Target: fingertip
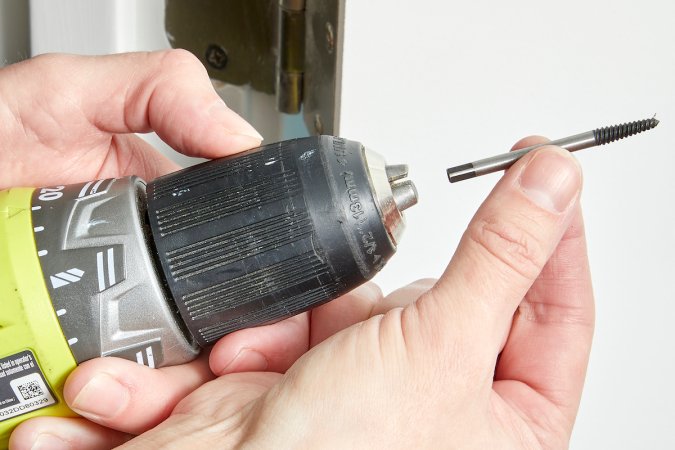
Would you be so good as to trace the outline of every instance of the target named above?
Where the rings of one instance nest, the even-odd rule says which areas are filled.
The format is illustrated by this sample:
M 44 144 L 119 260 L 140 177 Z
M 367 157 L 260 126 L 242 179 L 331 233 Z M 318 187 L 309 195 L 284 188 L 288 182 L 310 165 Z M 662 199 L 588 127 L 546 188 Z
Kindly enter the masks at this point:
M 362 301 L 369 303 L 374 304 L 380 301 L 384 296 L 382 290 L 379 285 L 373 282 L 368 282 L 359 286 L 345 295 L 351 295 L 358 298 Z M 326 304 L 330 306 L 330 303 Z
M 249 137 L 254 139 L 259 143 L 263 140 L 263 136 L 250 124 L 234 111 L 227 106 L 223 101 L 219 99 L 209 108 L 209 115 L 214 122 L 229 130 L 232 135 L 240 135 Z
M 265 355 L 255 349 L 247 348 L 241 348 L 228 363 L 227 358 L 219 359 L 215 358 L 210 362 L 212 370 L 216 375 L 221 376 L 231 373 L 246 372 L 261 372 L 266 370 L 269 366 L 269 361 Z
M 106 357 L 104 358 L 97 358 L 83 362 L 75 368 L 68 377 L 64 386 L 64 396 L 67 400 L 82 389 L 89 381 L 97 375 L 102 373 L 112 377 L 116 377 L 120 375 L 129 375 L 133 377 L 137 370 L 154 370 L 147 367 L 131 361 L 124 359 L 112 357 Z
M 240 330 L 225 336 L 214 345 L 209 358 L 209 364 L 213 373 L 219 376 L 231 373 L 261 371 L 284 372 L 303 354 L 307 351 L 309 340 L 309 315 L 304 313 L 271 325 Z
M 64 388 L 64 397 L 72 410 L 92 421 L 124 432 L 139 433 L 147 430 L 166 418 L 176 404 L 200 385 L 213 378 L 204 360 L 198 359 L 187 364 L 159 369 L 155 369 L 122 359 L 109 357 L 87 361 L 73 371 L 66 381 Z
M 65 383 L 63 392 L 65 400 L 71 409 L 81 415 L 97 422 L 104 422 L 117 416 L 127 408 L 131 401 L 132 380 L 136 377 L 137 368 L 143 370 L 141 365 L 117 358 L 100 358 L 85 362 L 76 368 L 69 376 Z
M 30 447 L 31 450 L 73 450 L 73 446 L 67 441 L 58 436 L 54 435 L 50 433 L 40 433 L 35 436 Z
M 182 139 L 173 143 L 176 149 L 189 156 L 213 159 L 230 155 L 261 146 L 263 138 L 257 131 L 234 111 L 228 108 L 219 97 L 209 109 L 202 114 L 196 114 L 194 123 L 183 128 L 180 133 Z M 199 106 L 195 106 L 193 110 L 200 110 Z
M 187 147 L 182 149 L 185 153 L 195 157 L 199 157 L 212 159 L 227 156 L 258 147 L 261 145 L 261 140 L 252 136 L 240 134 L 233 134 L 228 130 L 220 126 L 212 126 L 210 130 L 203 136 L 199 147 Z
M 511 151 L 518 150 L 527 147 L 535 145 L 541 145 L 550 142 L 550 139 L 544 136 L 536 135 L 532 135 L 521 139 L 512 146 Z
M 104 372 L 96 373 L 96 374 L 88 380 L 83 380 L 76 384 L 70 385 L 68 391 L 64 390 L 64 396 L 72 409 L 79 414 L 98 422 L 113 419 L 121 414 L 128 408 L 131 401 L 131 387 L 125 384 L 115 376 Z
M 381 304 L 381 311 L 374 311 L 381 313 L 398 306 L 406 306 L 419 298 L 423 294 L 433 288 L 437 283 L 439 279 L 431 278 L 427 278 L 417 280 L 407 285 L 393 291 L 386 297 L 386 301 Z
M 424 279 L 419 279 L 410 284 L 410 286 L 417 288 L 421 290 L 426 290 L 430 289 L 438 282 L 438 278 L 422 278 Z
M 582 173 L 580 165 L 570 152 L 555 146 L 545 145 L 539 149 L 529 158 L 521 172 L 518 181 L 522 192 L 534 203 L 541 208 L 557 214 L 564 213 L 570 210 L 580 192 L 582 183 Z
M 147 54 L 150 67 L 143 71 L 131 88 L 131 93 L 126 100 L 124 124 L 130 129 L 148 127 L 154 130 L 166 142 L 175 149 L 189 156 L 216 158 L 259 146 L 262 140 L 260 133 L 237 113 L 228 107 L 218 95 L 213 86 L 202 63 L 191 53 L 179 50 Z
M 38 417 L 23 422 L 14 430 L 10 438 L 9 445 L 9 450 L 82 450 L 106 448 L 113 448 L 130 440 L 133 436 L 98 425 L 85 419 L 77 418 Z

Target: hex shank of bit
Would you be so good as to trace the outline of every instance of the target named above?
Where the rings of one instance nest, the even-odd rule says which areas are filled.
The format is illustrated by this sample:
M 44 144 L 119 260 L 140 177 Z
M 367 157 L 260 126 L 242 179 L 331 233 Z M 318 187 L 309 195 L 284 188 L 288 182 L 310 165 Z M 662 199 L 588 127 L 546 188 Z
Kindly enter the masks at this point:
M 555 145 L 572 152 L 604 144 L 648 130 L 658 125 L 659 121 L 654 118 L 641 121 L 593 130 L 541 144 L 531 146 L 515 151 L 483 159 L 470 163 L 447 169 L 447 174 L 450 182 L 453 183 L 506 169 L 526 154 L 545 145 Z
M 587 132 L 567 137 L 546 143 L 531 146 L 515 151 L 483 159 L 467 164 L 447 169 L 448 177 L 451 183 L 507 169 L 519 159 L 530 152 L 545 145 L 553 145 L 561 147 L 570 151 L 575 151 L 591 147 L 597 145 L 593 131 Z

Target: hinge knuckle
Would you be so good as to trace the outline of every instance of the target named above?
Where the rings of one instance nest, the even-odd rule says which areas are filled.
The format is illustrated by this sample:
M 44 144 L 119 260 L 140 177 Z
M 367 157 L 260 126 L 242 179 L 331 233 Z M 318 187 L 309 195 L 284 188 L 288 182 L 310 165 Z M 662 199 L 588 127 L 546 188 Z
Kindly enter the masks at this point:
M 277 108 L 281 113 L 296 114 L 300 112 L 302 104 L 304 63 L 305 55 L 305 0 L 278 0 L 280 5 L 278 27 L 279 32 L 278 37 L 279 47 L 276 80 L 276 88 Z

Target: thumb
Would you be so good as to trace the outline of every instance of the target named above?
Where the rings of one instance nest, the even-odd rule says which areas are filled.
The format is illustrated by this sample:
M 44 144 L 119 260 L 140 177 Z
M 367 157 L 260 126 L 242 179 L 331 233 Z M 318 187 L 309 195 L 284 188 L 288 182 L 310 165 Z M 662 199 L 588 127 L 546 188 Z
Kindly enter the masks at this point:
M 435 342 L 444 341 L 447 346 L 456 347 L 458 336 L 481 360 L 493 364 L 509 327 L 514 312 L 552 254 L 569 224 L 580 194 L 582 177 L 579 165 L 570 153 L 554 146 L 547 146 L 527 155 L 509 169 L 476 213 L 463 236 L 457 251 L 445 272 L 433 288 L 418 301 L 416 317 L 422 319 L 422 330 L 430 331 Z

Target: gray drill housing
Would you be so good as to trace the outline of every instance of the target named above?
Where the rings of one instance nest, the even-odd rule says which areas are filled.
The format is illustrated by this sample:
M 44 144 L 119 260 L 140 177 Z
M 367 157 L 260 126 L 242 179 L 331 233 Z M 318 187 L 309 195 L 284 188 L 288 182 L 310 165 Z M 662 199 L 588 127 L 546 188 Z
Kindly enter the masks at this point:
M 182 364 L 195 358 L 200 350 L 171 308 L 172 302 L 165 292 L 153 258 L 145 217 L 145 183 L 137 177 L 94 181 L 75 185 L 36 189 L 33 198 L 33 225 L 45 281 L 65 337 L 78 363 L 100 356 L 117 356 L 153 367 Z

